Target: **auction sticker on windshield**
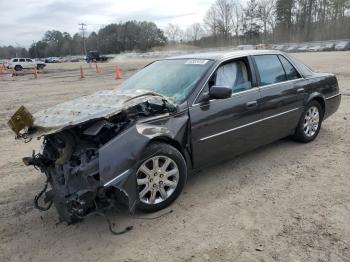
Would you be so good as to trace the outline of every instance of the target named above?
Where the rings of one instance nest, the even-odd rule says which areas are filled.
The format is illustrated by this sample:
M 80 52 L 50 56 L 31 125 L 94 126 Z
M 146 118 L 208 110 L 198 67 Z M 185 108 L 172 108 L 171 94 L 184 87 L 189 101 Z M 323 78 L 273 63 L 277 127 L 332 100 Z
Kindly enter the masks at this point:
M 185 64 L 194 65 L 204 65 L 210 60 L 195 59 L 189 59 L 191 60 L 187 60 Z

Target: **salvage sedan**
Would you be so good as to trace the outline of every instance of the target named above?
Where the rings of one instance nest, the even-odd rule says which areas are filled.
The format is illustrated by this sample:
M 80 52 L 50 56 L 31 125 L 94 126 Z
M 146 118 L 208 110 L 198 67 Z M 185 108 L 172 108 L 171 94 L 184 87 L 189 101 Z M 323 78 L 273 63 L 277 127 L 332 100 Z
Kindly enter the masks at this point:
M 323 121 L 337 110 L 341 99 L 336 77 L 332 74 L 315 72 L 297 60 L 282 52 L 253 50 L 228 53 L 213 53 L 189 55 L 156 61 L 150 64 L 123 83 L 118 90 L 103 91 L 60 104 L 32 115 L 24 106 L 14 114 L 8 124 L 18 137 L 28 141 L 33 137 L 40 137 L 44 143 L 41 151 L 23 159 L 24 163 L 39 168 L 48 180 L 43 191 L 35 197 L 35 206 L 41 210 L 47 210 L 53 203 L 58 213 L 60 221 L 74 223 L 91 214 L 107 210 L 120 203 L 126 204 L 132 213 L 136 209 L 151 212 L 166 208 L 179 196 L 186 182 L 188 174 L 289 135 L 300 142 L 309 142 L 315 139 L 319 132 Z M 43 196 L 45 204 L 39 200 Z

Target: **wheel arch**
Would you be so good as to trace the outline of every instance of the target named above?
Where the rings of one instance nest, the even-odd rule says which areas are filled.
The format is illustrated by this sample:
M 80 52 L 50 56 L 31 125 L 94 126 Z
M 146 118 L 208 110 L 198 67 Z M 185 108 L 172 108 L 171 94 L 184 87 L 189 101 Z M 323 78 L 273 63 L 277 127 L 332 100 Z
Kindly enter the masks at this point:
M 309 96 L 307 101 L 305 105 L 309 104 L 312 101 L 316 101 L 321 105 L 322 109 L 322 118 L 324 117 L 326 109 L 326 106 L 325 99 L 322 94 L 318 93 L 314 93 Z
M 187 150 L 176 140 L 170 137 L 162 135 L 163 136 L 158 136 L 151 139 L 147 145 L 148 146 L 149 144 L 157 142 L 169 144 L 170 145 L 177 149 L 182 155 L 184 158 L 188 167 L 188 168 L 192 168 L 192 161 L 190 156 Z

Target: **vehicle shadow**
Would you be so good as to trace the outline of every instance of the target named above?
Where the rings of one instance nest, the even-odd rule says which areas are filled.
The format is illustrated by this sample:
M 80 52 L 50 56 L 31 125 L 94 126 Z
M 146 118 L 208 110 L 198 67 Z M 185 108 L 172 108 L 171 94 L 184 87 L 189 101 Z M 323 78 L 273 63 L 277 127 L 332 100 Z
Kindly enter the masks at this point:
M 288 138 L 280 140 L 229 160 L 216 164 L 190 176 L 182 194 L 169 208 L 156 213 L 148 214 L 137 212 L 131 216 L 127 209 L 122 207 L 108 211 L 106 215 L 110 220 L 115 231 L 122 231 L 133 225 L 133 230 L 120 236 L 123 241 L 134 241 L 139 237 L 145 239 L 153 232 L 161 230 L 170 222 L 181 225 L 183 218 L 191 216 L 193 209 L 197 207 L 206 207 L 211 203 L 215 204 L 215 199 L 221 198 L 225 199 L 229 193 L 233 197 L 238 196 L 245 188 L 253 186 L 263 186 L 262 180 L 269 176 L 279 176 L 278 172 L 270 172 L 270 167 L 277 168 L 281 165 L 292 165 L 312 151 L 314 143 L 321 143 L 324 136 L 332 136 L 332 132 L 324 128 L 318 139 L 313 143 L 309 144 L 297 143 Z M 16 186 L 16 191 L 27 193 L 21 195 L 25 207 L 20 207 L 28 211 L 18 213 L 5 221 L 6 227 L 1 230 L 3 238 L 12 244 L 16 243 L 14 249 L 20 249 L 21 241 L 25 242 L 28 247 L 35 247 L 35 241 L 39 241 L 44 234 L 46 239 L 55 239 L 56 244 L 62 245 L 62 249 L 71 245 L 76 245 L 75 249 L 82 247 L 84 242 L 94 247 L 111 245 L 110 241 L 114 235 L 109 233 L 108 226 L 104 217 L 98 216 L 89 216 L 80 223 L 67 226 L 63 223 L 57 224 L 57 215 L 55 209 L 51 208 L 48 212 L 42 213 L 29 206 L 28 197 L 32 197 L 39 188 L 44 179 L 40 177 L 33 180 L 30 186 Z M 41 248 L 50 248 L 50 242 L 41 241 Z M 25 236 L 20 242 L 17 235 L 23 235 L 23 231 Z M 289 159 L 282 161 L 287 151 Z M 19 202 L 15 202 L 10 205 L 14 208 Z M 120 244 L 120 240 L 114 240 Z M 265 166 L 269 167 L 266 172 Z M 170 209 L 174 213 L 169 213 Z

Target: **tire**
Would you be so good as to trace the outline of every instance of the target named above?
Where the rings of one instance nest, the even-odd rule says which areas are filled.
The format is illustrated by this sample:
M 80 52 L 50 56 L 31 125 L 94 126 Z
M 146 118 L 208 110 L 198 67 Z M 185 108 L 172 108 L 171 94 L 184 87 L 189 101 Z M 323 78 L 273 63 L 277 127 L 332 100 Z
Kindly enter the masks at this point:
M 317 136 L 320 130 L 323 118 L 323 114 L 324 114 L 322 107 L 319 102 L 315 101 L 317 100 L 312 100 L 305 108 L 305 109 L 300 119 L 294 135 L 293 136 L 294 140 L 301 142 L 307 143 L 313 141 Z M 318 112 L 318 122 L 315 114 L 316 114 Z M 312 111 L 313 109 L 317 111 Z M 311 114 L 312 116 L 310 120 L 310 118 Z M 317 128 L 316 125 L 316 121 L 317 123 Z M 313 112 L 317 112 L 315 113 L 311 113 Z
M 146 212 L 154 212 L 166 208 L 175 201 L 182 191 L 187 179 L 187 167 L 185 159 L 177 149 L 170 145 L 165 143 L 155 142 L 146 147 L 142 155 L 141 160 L 136 173 L 138 191 L 140 200 L 137 205 L 137 209 Z M 155 171 L 155 165 L 159 167 Z
M 23 69 L 24 68 L 20 65 L 16 65 L 14 69 L 16 70 L 14 71 L 22 71 Z

